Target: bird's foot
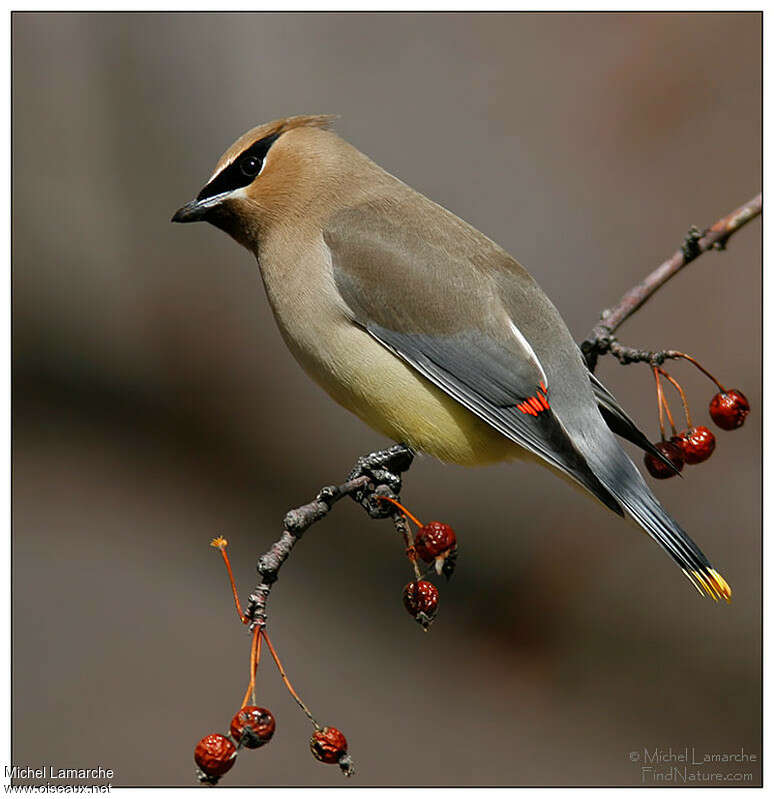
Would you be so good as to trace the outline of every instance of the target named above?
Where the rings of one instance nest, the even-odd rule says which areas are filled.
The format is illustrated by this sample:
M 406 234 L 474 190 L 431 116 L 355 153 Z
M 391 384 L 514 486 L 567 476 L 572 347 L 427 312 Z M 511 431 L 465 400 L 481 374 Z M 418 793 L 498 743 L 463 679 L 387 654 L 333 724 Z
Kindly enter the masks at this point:
M 370 479 L 364 487 L 351 495 L 367 512 L 371 518 L 388 518 L 394 513 L 394 507 L 389 503 L 379 500 L 379 496 L 399 497 L 402 483 L 402 473 L 408 470 L 413 462 L 414 452 L 406 445 L 398 444 L 384 450 L 375 452 L 359 458 L 347 480 L 352 480 L 365 475 Z

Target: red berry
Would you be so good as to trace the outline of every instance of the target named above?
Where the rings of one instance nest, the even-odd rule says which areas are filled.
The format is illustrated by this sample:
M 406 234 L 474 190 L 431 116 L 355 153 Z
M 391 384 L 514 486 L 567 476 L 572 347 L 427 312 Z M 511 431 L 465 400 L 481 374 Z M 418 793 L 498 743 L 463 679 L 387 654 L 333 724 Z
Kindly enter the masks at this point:
M 702 462 L 708 459 L 712 454 L 715 448 L 715 436 L 709 429 L 703 426 L 698 426 L 685 431 L 679 435 L 679 439 L 685 461 L 687 464 L 694 465 Z
M 243 706 L 231 720 L 230 730 L 233 738 L 247 748 L 255 749 L 270 741 L 275 731 L 275 720 L 271 712 L 267 709 L 255 706 Z
M 681 472 L 684 464 L 684 456 L 682 447 L 674 438 L 671 442 L 663 441 L 654 444 L 655 448 L 658 450 L 672 462 L 677 472 Z M 672 477 L 676 474 L 675 470 L 650 453 L 646 453 L 644 460 L 645 465 L 648 471 L 654 478 L 661 479 L 666 479 Z
M 345 736 L 336 728 L 327 726 L 315 731 L 310 740 L 310 748 L 315 758 L 321 762 L 330 764 L 337 763 L 347 752 L 347 742 Z
M 428 563 L 447 552 L 456 546 L 456 535 L 450 526 L 440 522 L 434 521 L 421 527 L 416 536 L 415 545 L 417 553 L 422 560 Z
M 439 592 L 433 584 L 424 580 L 408 583 L 404 588 L 403 595 L 404 605 L 409 613 L 427 630 L 436 613 L 439 599 Z
M 743 393 L 737 390 L 733 390 L 726 392 L 719 392 L 712 398 L 709 408 L 710 414 L 714 422 L 721 428 L 725 430 L 732 430 L 742 426 L 750 410 L 749 402 Z
M 221 776 L 231 769 L 235 761 L 237 752 L 235 745 L 229 738 L 220 734 L 210 734 L 201 739 L 195 748 L 194 757 L 195 761 L 203 773 L 210 778 Z

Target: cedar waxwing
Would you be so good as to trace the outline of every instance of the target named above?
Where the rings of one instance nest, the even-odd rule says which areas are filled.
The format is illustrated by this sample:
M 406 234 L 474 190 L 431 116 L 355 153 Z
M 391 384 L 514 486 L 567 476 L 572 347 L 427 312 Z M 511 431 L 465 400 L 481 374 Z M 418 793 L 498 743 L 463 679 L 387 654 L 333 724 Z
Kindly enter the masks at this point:
M 195 200 L 177 210 L 172 222 L 210 221 L 255 254 L 273 313 L 288 347 L 307 373 L 337 401 L 383 435 L 444 461 L 472 466 L 510 459 L 531 459 L 576 482 L 619 516 L 626 512 L 671 555 L 697 589 L 713 598 L 730 598 L 731 589 L 692 540 L 659 504 L 611 431 L 661 457 L 612 396 L 589 371 L 563 319 L 527 271 L 516 260 L 476 229 L 398 180 L 329 130 L 331 116 L 299 116 L 267 123 L 245 133 L 222 156 L 210 180 Z

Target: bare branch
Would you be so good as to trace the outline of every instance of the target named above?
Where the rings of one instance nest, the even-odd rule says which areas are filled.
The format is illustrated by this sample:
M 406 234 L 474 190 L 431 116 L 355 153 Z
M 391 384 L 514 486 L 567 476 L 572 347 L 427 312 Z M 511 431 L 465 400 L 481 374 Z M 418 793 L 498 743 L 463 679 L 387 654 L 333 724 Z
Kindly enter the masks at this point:
M 672 277 L 703 253 L 711 249 L 724 249 L 729 238 L 746 224 L 762 213 L 762 194 L 758 195 L 715 223 L 703 233 L 692 227 L 681 248 L 654 270 L 640 283 L 628 291 L 614 308 L 603 312 L 601 322 L 595 326 L 587 338 L 580 345 L 590 370 L 594 371 L 599 356 L 611 352 L 623 363 L 650 360 L 649 356 L 656 354 L 624 347 L 618 344 L 612 334 L 660 288 Z
M 289 511 L 285 516 L 281 537 L 258 559 L 257 568 L 260 581 L 250 596 L 244 617 L 252 631 L 256 626 L 265 627 L 267 619 L 266 608 L 271 589 L 278 578 L 279 571 L 295 545 L 309 527 L 326 516 L 339 499 L 348 495 L 363 506 L 372 518 L 386 518 L 402 514 L 388 503 L 379 501 L 378 496 L 389 496 L 397 500 L 401 485 L 401 474 L 409 469 L 413 460 L 413 451 L 402 445 L 396 445 L 386 450 L 373 453 L 360 459 L 346 482 L 338 486 L 329 486 L 322 488 L 313 501 Z

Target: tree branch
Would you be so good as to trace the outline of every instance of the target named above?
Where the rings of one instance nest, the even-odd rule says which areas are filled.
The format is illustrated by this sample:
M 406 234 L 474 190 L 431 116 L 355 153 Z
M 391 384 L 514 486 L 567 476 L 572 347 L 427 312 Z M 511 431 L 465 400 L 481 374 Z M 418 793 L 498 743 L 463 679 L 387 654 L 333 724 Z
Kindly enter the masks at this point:
M 392 504 L 380 501 L 379 496 L 387 496 L 398 500 L 401 486 L 401 474 L 410 468 L 414 455 L 411 450 L 403 445 L 396 445 L 386 450 L 375 452 L 360 458 L 347 481 L 338 486 L 328 486 L 321 489 L 314 500 L 290 511 L 284 516 L 282 536 L 258 559 L 257 568 L 260 581 L 250 596 L 245 615 L 251 631 L 257 626 L 265 627 L 267 622 L 266 608 L 272 587 L 278 578 L 279 570 L 307 529 L 328 514 L 336 502 L 343 497 L 350 496 L 361 505 L 372 518 L 393 518 L 399 532 L 403 532 L 400 518 L 402 514 Z
M 589 368 L 593 373 L 599 356 L 610 352 L 622 363 L 656 359 L 662 354 L 624 347 L 618 343 L 612 334 L 660 288 L 671 278 L 703 253 L 711 249 L 724 250 L 730 237 L 762 212 L 762 194 L 758 195 L 715 223 L 703 233 L 695 228 L 691 228 L 681 247 L 637 285 L 627 292 L 615 307 L 602 313 L 602 321 L 595 326 L 589 335 L 580 345 Z

